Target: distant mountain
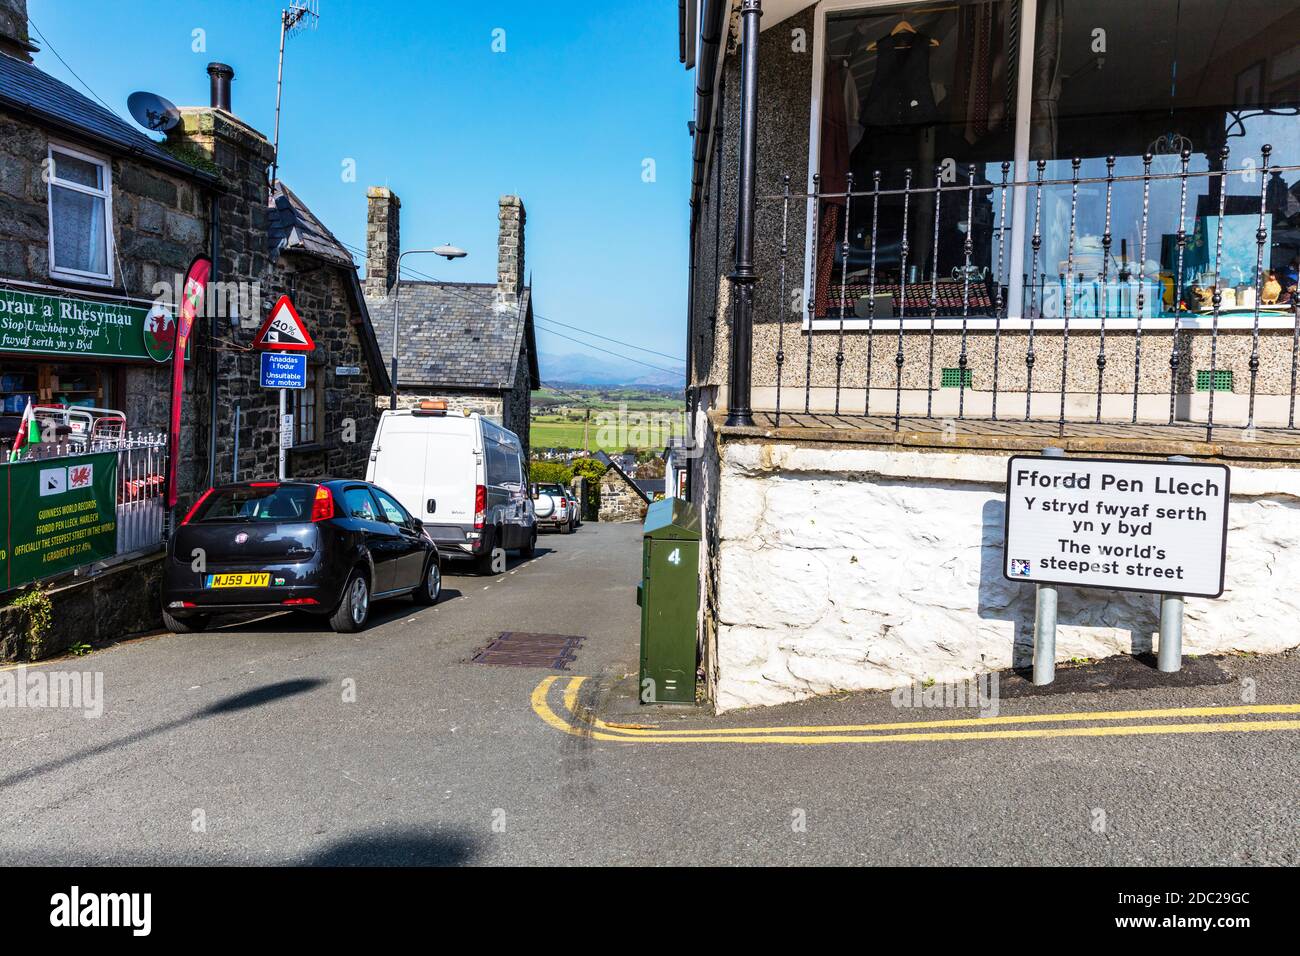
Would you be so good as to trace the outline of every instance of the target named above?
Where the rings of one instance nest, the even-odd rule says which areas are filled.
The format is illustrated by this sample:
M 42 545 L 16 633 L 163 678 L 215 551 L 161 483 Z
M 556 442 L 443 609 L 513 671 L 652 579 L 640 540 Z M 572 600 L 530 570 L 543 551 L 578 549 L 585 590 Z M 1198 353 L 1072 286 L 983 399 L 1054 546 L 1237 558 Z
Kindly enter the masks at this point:
M 539 364 L 543 382 L 553 382 L 580 385 L 610 386 L 616 385 L 667 386 L 684 386 L 685 374 L 662 371 L 612 357 L 604 358 L 578 353 L 569 353 L 561 355 L 539 353 Z M 671 360 L 663 359 L 664 367 L 671 365 Z

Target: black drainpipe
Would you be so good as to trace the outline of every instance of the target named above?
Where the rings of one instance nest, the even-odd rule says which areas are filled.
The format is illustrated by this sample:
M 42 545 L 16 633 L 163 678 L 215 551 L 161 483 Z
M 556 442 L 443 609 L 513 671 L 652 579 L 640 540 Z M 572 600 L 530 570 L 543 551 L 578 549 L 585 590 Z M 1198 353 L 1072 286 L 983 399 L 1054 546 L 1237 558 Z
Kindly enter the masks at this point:
M 216 483 L 216 451 L 217 445 L 216 426 L 218 410 L 218 363 L 219 355 L 216 339 L 216 315 L 208 314 L 208 333 L 207 337 L 210 367 L 209 375 L 208 472 L 207 487 L 214 487 Z M 212 264 L 209 279 L 209 289 L 219 280 L 220 237 L 219 198 L 214 191 L 209 197 L 210 213 L 210 256 Z M 211 313 L 211 296 L 205 296 L 205 312 Z
M 727 426 L 753 426 L 751 406 L 752 332 L 754 287 L 757 280 L 753 256 L 756 207 L 756 141 L 758 82 L 758 51 L 760 31 L 761 0 L 742 0 L 741 113 L 735 263 L 730 279 L 734 289 L 734 316 L 732 324 Z
M 706 0 L 701 22 L 701 47 L 696 67 L 696 125 L 694 142 L 691 198 L 692 216 L 698 215 L 703 190 L 708 154 L 713 132 L 713 100 L 722 40 L 725 35 L 731 0 Z
M 714 95 L 722 41 L 730 8 L 730 0 L 705 0 L 700 27 L 700 48 L 695 67 L 697 74 L 690 213 L 686 359 L 688 428 L 694 429 L 694 409 L 698 403 L 698 391 L 692 386 L 694 355 L 693 349 L 697 268 L 696 264 L 698 227 L 708 155 L 713 135 Z M 693 477 L 688 465 L 687 472 L 687 501 L 693 498 Z

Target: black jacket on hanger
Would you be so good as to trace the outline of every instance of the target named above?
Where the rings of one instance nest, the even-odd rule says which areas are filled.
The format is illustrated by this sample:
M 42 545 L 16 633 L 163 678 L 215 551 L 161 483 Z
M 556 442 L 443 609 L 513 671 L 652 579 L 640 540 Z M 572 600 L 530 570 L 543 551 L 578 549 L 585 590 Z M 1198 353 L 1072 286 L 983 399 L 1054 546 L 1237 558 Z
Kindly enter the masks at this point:
M 877 42 L 876 68 L 871 87 L 861 113 L 861 124 L 866 127 L 889 127 L 899 125 L 923 125 L 936 122 L 940 116 L 931 85 L 930 52 L 930 38 L 922 33 L 888 35 Z

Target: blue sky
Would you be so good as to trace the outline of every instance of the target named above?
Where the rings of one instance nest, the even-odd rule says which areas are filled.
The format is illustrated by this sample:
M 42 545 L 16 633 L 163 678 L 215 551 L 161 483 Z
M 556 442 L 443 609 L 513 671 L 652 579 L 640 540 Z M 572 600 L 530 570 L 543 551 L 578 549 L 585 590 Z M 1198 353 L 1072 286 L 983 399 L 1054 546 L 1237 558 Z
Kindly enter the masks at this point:
M 287 41 L 280 173 L 343 242 L 364 247 L 367 185 L 389 185 L 402 199 L 402 247 L 426 248 L 449 241 L 470 251 L 469 257 L 453 264 L 429 255 L 407 257 L 409 267 L 448 280 L 495 281 L 497 199 L 502 192 L 522 195 L 528 211 L 527 252 L 539 315 L 673 356 L 684 352 L 692 76 L 677 63 L 676 3 L 618 0 L 566 5 L 521 1 L 476 3 L 321 0 L 320 28 Z M 149 89 L 181 105 L 207 104 L 207 62 L 224 61 L 235 68 L 233 112 L 269 136 L 273 128 L 279 10 L 288 0 L 28 0 L 31 21 L 76 73 L 123 117 L 130 92 Z M 39 67 L 85 91 L 33 30 Z M 539 348 L 545 353 L 594 352 L 539 328 Z M 669 360 L 590 338 L 590 343 L 670 368 Z M 356 160 L 356 182 L 343 182 L 343 161 Z M 493 53 L 494 30 L 504 30 L 505 53 Z M 194 30 L 205 30 L 206 51 L 194 52 Z M 646 159 L 654 160 L 655 182 L 642 181 Z

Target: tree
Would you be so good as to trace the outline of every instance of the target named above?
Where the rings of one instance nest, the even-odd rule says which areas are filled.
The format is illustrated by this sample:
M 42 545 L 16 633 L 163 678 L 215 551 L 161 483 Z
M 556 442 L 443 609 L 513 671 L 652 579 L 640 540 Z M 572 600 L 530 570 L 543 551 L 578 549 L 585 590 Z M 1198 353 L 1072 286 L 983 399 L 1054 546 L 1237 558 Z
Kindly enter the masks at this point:
M 585 478 L 586 495 L 583 504 L 583 510 L 584 516 L 599 514 L 600 500 L 600 480 L 608 468 L 599 461 L 592 458 L 577 458 L 571 464 L 572 475 Z
M 532 461 L 530 465 L 530 482 L 535 483 L 556 483 L 568 486 L 574 476 L 574 471 L 557 462 L 539 461 Z
M 664 477 L 665 469 L 665 465 L 664 461 L 661 457 L 655 456 L 645 460 L 638 468 L 637 474 L 638 478 L 651 479 L 660 478 Z

